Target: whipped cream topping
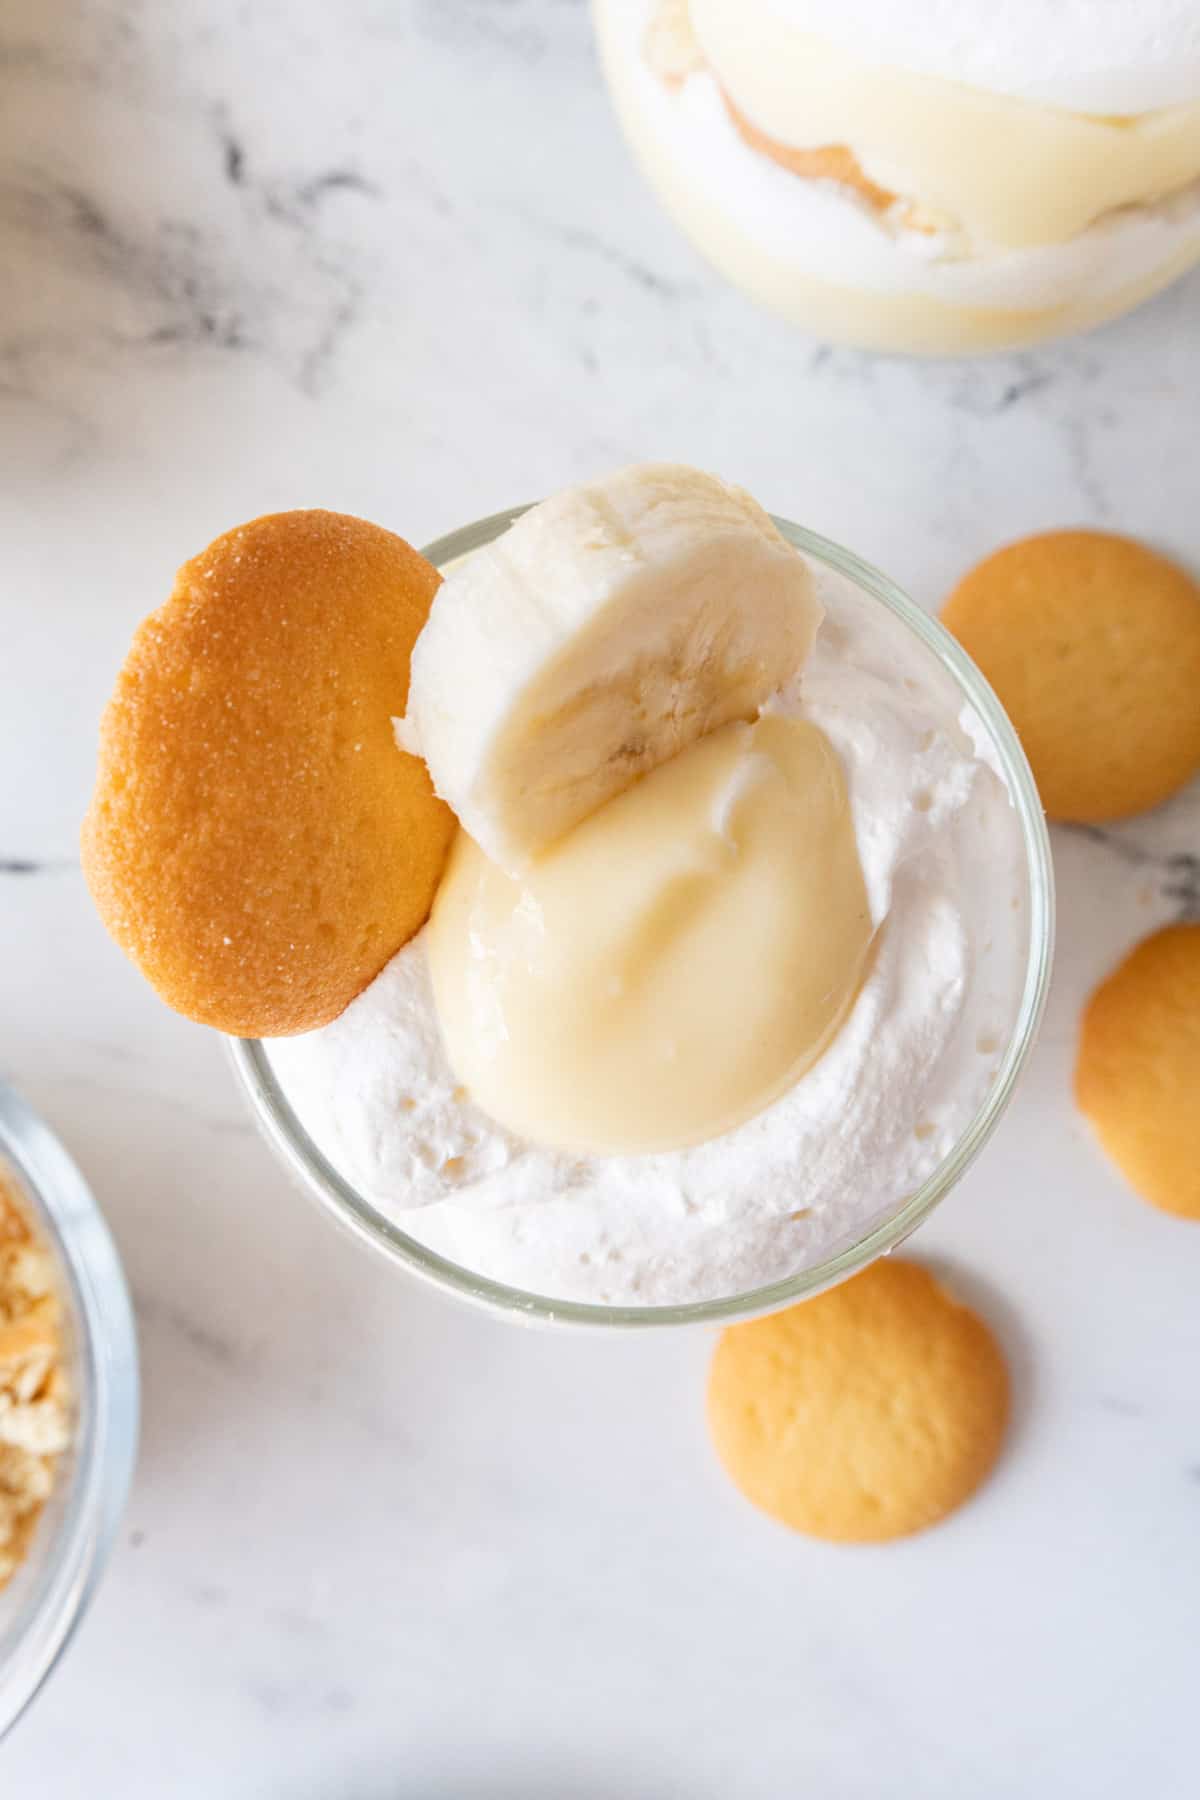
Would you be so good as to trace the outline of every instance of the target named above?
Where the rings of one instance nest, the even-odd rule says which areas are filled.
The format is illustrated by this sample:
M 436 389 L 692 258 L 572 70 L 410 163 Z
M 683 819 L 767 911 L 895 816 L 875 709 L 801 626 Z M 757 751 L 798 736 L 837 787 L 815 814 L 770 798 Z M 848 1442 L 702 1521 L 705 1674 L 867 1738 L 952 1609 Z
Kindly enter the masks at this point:
M 816 1065 L 769 1107 L 728 1133 L 679 1151 L 591 1157 L 548 1149 L 504 1131 L 477 1108 L 455 1079 L 441 1041 L 423 933 L 406 946 L 338 1020 L 320 1031 L 267 1046 L 280 1083 L 319 1148 L 374 1205 L 428 1247 L 486 1276 L 547 1296 L 613 1304 L 670 1304 L 722 1297 L 783 1279 L 865 1233 L 933 1173 L 982 1104 L 1011 1032 L 1019 1001 L 1027 937 L 1026 876 L 1018 823 L 1005 787 L 964 726 L 955 685 L 911 635 L 832 571 L 816 573 L 827 615 L 804 673 L 772 706 L 823 730 L 842 763 L 878 949 L 847 1021 Z
M 871 60 L 1026 99 L 1095 114 L 1130 115 L 1185 103 L 1200 97 L 1200 10 L 1192 0 L 974 0 L 773 0 L 755 1 L 795 29 L 820 35 L 861 55 L 868 46 Z M 741 12 L 746 0 L 720 0 L 730 13 Z

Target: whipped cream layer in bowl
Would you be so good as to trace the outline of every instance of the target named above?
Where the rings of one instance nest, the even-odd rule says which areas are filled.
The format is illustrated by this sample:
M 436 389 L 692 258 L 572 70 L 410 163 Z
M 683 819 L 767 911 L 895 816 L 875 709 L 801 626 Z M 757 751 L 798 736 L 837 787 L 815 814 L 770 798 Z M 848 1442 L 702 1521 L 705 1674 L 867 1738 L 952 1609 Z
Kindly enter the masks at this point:
M 594 0 L 597 34 L 610 90 L 626 136 L 659 198 L 710 261 L 753 297 L 820 336 L 879 349 L 948 354 L 1010 348 L 1083 330 L 1132 308 L 1200 260 L 1200 22 L 1184 0 L 1106 0 L 1087 8 L 1027 0 L 999 9 L 922 0 L 901 8 L 863 0 Z
M 1033 1042 L 1048 983 L 1054 926 L 1049 847 L 1035 786 L 1010 724 L 981 676 L 944 630 L 867 564 L 811 533 L 776 519 L 780 532 L 805 557 L 824 616 L 802 672 L 763 709 L 817 727 L 841 761 L 873 932 L 872 951 L 853 1005 L 815 1064 L 760 1111 L 719 1135 L 676 1149 L 597 1155 L 531 1141 L 485 1115 L 459 1082 L 446 1052 L 433 993 L 427 925 L 331 1026 L 290 1039 L 232 1041 L 233 1058 L 259 1122 L 293 1173 L 345 1226 L 432 1283 L 513 1317 L 626 1328 L 736 1318 L 789 1303 L 851 1273 L 902 1240 L 956 1182 L 995 1128 Z M 525 509 L 514 509 L 441 539 L 424 553 L 444 570 L 500 536 Z

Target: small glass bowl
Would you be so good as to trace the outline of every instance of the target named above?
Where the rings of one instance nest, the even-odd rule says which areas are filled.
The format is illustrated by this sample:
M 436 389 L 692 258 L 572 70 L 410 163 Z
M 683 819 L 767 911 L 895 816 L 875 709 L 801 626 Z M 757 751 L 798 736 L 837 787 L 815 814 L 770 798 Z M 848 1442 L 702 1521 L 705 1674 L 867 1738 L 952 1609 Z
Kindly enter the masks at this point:
M 73 1417 L 73 1441 L 60 1458 L 55 1487 L 38 1523 L 26 1558 L 0 1593 L 0 1738 L 13 1725 L 53 1670 L 85 1613 L 102 1575 L 129 1489 L 137 1442 L 139 1387 L 135 1327 L 124 1276 L 108 1228 L 78 1169 L 54 1136 L 17 1094 L 0 1082 L 0 1166 L 12 1181 L 57 1265 L 64 1326 L 64 1349 Z
M 880 572 L 839 546 L 778 517 L 775 525 L 809 560 L 882 608 L 905 638 L 916 637 L 982 725 L 1017 812 L 1026 858 L 1028 944 L 1024 976 L 1015 1022 L 988 1094 L 963 1134 L 932 1176 L 862 1237 L 811 1266 L 770 1285 L 708 1301 L 678 1305 L 612 1306 L 572 1301 L 526 1291 L 498 1282 L 434 1253 L 373 1206 L 324 1156 L 292 1109 L 261 1040 L 230 1040 L 231 1057 L 257 1122 L 293 1177 L 345 1228 L 412 1273 L 463 1299 L 518 1321 L 631 1329 L 729 1321 L 770 1311 L 808 1297 L 854 1273 L 907 1238 L 960 1179 L 995 1130 L 1032 1047 L 1045 1004 L 1053 951 L 1054 898 L 1049 839 L 1034 779 L 1013 728 L 989 685 L 955 640 Z M 435 541 L 423 553 L 443 570 L 499 536 L 527 508 L 519 507 L 486 518 Z

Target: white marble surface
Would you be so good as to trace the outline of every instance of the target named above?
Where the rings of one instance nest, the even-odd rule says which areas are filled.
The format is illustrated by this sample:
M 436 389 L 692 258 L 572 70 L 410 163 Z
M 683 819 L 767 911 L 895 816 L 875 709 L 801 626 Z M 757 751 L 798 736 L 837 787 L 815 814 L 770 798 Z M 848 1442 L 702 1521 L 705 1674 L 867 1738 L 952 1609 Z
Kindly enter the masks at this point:
M 1109 522 L 1200 564 L 1194 444 L 1200 365 L 1200 280 L 1087 342 L 967 367 L 885 362 L 817 347 L 757 313 L 703 268 L 642 192 L 605 109 L 578 0 L 8 0 L 0 11 L 0 668 L 0 948 L 4 986 L 0 1065 L 59 1128 L 96 1186 L 119 1239 L 138 1301 L 147 1390 L 140 1474 L 110 1577 L 69 1658 L 2 1754 L 5 1794 L 461 1800 L 767 1800 L 786 1797 L 1191 1796 L 1200 1512 L 1200 1232 L 1145 1209 L 1101 1162 L 1068 1102 L 1073 1036 L 1082 995 L 1134 936 L 1200 902 L 1197 796 L 1101 841 L 1060 833 L 1061 951 L 1048 1022 L 1031 1074 L 989 1155 L 918 1240 L 975 1281 L 1010 1348 L 1019 1413 L 1009 1455 L 979 1501 L 932 1535 L 880 1551 L 837 1551 L 791 1537 L 746 1509 L 714 1470 L 702 1425 L 703 1335 L 617 1341 L 526 1333 L 455 1309 L 379 1266 L 297 1199 L 247 1124 L 217 1041 L 163 1010 L 108 943 L 87 905 L 75 854 L 100 708 L 134 622 L 167 591 L 175 564 L 229 524 L 272 507 L 314 503 L 361 511 L 420 541 L 477 515 L 635 456 L 678 456 L 729 473 L 773 506 L 872 556 L 932 607 L 968 561 L 1007 536 L 1070 522 Z

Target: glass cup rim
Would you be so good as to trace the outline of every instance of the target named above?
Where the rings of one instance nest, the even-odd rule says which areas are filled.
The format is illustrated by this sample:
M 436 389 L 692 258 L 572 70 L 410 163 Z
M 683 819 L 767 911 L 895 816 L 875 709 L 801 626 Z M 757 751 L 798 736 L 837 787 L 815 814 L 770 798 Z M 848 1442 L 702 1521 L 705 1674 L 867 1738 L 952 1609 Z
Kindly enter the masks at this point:
M 994 1080 L 974 1116 L 937 1169 L 883 1221 L 849 1245 L 796 1274 L 734 1295 L 677 1305 L 615 1306 L 553 1298 L 496 1281 L 425 1248 L 359 1194 L 315 1145 L 282 1092 L 261 1039 L 228 1039 L 233 1065 L 260 1128 L 301 1185 L 346 1229 L 432 1286 L 493 1313 L 527 1323 L 627 1329 L 725 1323 L 777 1309 L 813 1295 L 856 1272 L 903 1241 L 958 1182 L 989 1139 L 1006 1108 L 1036 1037 L 1047 998 L 1054 943 L 1054 890 L 1049 836 L 1033 774 L 1012 724 L 987 680 L 948 631 L 872 564 L 816 533 L 772 514 L 777 529 L 803 554 L 843 575 L 911 630 L 955 679 L 966 700 L 986 726 L 1020 821 L 1029 892 L 1029 949 L 1019 1010 Z M 528 509 L 527 505 L 496 512 L 435 540 L 421 552 L 438 567 L 456 561 L 498 536 Z
M 40 1528 L 34 1535 L 31 1554 L 40 1564 L 11 1624 L 0 1635 L 0 1740 L 13 1727 L 53 1672 L 87 1611 L 103 1574 L 130 1488 L 137 1448 L 140 1392 L 136 1330 L 127 1286 L 113 1238 L 83 1175 L 51 1129 L 16 1091 L 0 1080 L 0 1157 L 10 1166 L 54 1252 L 72 1333 L 75 1425 L 62 1508 L 44 1545 Z

